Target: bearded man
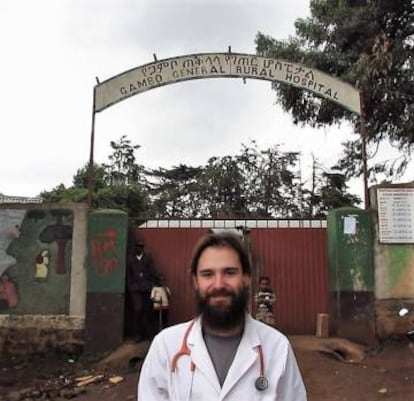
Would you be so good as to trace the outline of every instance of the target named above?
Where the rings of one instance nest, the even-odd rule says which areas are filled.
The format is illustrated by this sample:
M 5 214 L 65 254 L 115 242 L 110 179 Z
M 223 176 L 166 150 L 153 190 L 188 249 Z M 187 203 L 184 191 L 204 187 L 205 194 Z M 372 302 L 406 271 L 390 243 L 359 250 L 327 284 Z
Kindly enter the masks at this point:
M 138 386 L 138 401 L 170 400 L 227 401 L 271 400 L 276 401 L 306 401 L 306 391 L 291 345 L 285 336 L 274 328 L 253 319 L 247 311 L 251 278 L 251 268 L 247 251 L 239 238 L 230 233 L 223 232 L 208 235 L 202 238 L 194 249 L 191 265 L 192 280 L 196 294 L 199 316 L 192 321 L 169 327 L 157 335 L 152 343 L 141 370 Z

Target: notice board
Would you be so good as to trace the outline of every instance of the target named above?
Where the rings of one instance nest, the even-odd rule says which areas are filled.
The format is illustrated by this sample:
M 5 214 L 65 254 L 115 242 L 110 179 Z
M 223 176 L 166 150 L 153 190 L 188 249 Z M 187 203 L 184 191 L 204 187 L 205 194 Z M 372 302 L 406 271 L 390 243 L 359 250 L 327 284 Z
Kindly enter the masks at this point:
M 380 243 L 398 243 L 405 244 L 414 243 L 414 188 L 378 188 L 377 191 L 379 234 Z

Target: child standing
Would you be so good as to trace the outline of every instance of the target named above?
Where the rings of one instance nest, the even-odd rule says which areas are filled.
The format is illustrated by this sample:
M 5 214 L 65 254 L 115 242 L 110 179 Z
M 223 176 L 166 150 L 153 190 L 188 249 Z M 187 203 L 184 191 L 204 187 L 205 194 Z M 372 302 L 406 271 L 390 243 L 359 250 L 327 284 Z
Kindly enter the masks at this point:
M 259 280 L 259 287 L 256 293 L 255 297 L 255 301 L 257 305 L 256 315 L 256 319 L 265 323 L 272 326 L 275 324 L 273 312 L 273 305 L 276 299 L 275 293 L 270 285 L 270 278 L 267 276 L 262 276 Z
M 156 284 L 152 289 L 151 294 L 151 298 L 154 307 L 154 311 L 158 312 L 159 322 L 159 330 L 161 330 L 168 325 L 168 315 L 169 301 L 171 294 L 170 290 L 166 284 L 166 277 L 161 273 L 158 277 Z

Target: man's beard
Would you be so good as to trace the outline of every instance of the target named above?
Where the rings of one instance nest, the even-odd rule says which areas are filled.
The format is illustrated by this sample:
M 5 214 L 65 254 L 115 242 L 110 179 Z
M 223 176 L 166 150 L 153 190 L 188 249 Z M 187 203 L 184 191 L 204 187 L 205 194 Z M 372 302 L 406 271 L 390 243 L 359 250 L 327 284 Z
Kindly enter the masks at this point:
M 214 291 L 208 294 L 203 298 L 198 291 L 196 291 L 197 307 L 198 311 L 202 316 L 203 324 L 212 329 L 221 330 L 233 329 L 244 322 L 249 296 L 249 290 L 247 286 L 243 286 L 238 293 L 224 289 Z M 231 300 L 230 305 L 226 306 L 220 305 L 209 305 L 209 299 L 214 296 L 230 296 Z

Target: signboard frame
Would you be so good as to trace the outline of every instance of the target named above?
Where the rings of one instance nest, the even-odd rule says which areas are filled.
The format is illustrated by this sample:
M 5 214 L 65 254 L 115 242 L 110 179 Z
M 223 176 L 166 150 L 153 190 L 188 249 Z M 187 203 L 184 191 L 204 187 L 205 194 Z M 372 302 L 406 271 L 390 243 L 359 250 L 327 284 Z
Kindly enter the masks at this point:
M 88 176 L 88 205 L 92 208 L 95 125 L 96 114 L 125 99 L 148 90 L 163 86 L 188 80 L 210 78 L 227 78 L 258 79 L 290 85 L 313 93 L 320 97 L 327 99 L 360 116 L 361 149 L 363 166 L 364 192 L 365 208 L 369 208 L 368 181 L 368 173 L 366 151 L 366 141 L 367 135 L 363 93 L 359 89 L 340 79 L 314 68 L 310 68 L 303 65 L 279 59 L 264 57 L 255 54 L 233 53 L 229 45 L 229 51 L 225 53 L 202 53 L 185 55 L 168 59 L 158 60 L 155 53 L 153 62 L 120 73 L 102 82 L 97 78 L 97 84 L 94 88 L 93 97 L 91 140 Z
M 379 242 L 383 244 L 414 244 L 414 187 L 385 187 L 383 188 L 377 188 L 378 227 L 379 231 Z
M 125 99 L 148 90 L 163 86 L 188 80 L 225 77 L 230 78 L 257 79 L 279 82 L 307 90 L 336 103 L 354 113 L 361 115 L 360 93 L 358 89 L 339 79 L 314 68 L 310 68 L 303 65 L 278 59 L 262 57 L 257 55 L 238 53 L 200 53 L 159 60 L 128 70 L 99 83 L 94 87 L 94 111 L 99 112 Z

